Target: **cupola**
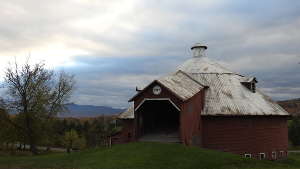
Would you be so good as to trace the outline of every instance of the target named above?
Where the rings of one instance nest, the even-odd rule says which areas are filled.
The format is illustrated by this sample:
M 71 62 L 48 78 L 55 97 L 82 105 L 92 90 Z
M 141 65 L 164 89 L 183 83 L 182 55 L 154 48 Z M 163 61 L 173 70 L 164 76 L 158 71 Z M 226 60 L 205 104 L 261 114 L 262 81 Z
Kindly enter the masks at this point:
M 192 52 L 193 56 L 193 57 L 197 58 L 200 57 L 204 57 L 206 56 L 205 52 L 207 48 L 208 47 L 199 43 L 197 43 L 191 47 Z

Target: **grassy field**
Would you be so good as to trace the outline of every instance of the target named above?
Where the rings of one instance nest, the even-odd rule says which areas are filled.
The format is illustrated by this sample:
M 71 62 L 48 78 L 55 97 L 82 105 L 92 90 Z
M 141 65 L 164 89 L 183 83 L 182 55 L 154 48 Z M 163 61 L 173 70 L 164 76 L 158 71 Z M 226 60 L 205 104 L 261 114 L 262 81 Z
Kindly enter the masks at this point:
M 8 169 L 6 168 L 21 169 L 58 168 L 75 169 L 138 169 L 201 169 L 237 169 L 241 168 L 254 169 L 296 169 L 300 168 L 300 154 L 291 154 L 288 159 L 277 161 L 262 161 L 250 159 L 245 159 L 229 153 L 223 153 L 210 150 L 206 150 L 195 147 L 188 147 L 178 144 L 146 143 L 129 143 L 131 144 L 117 145 L 114 146 L 110 149 L 96 149 L 80 152 L 68 154 L 62 153 L 34 156 L 0 156 L 0 169 Z

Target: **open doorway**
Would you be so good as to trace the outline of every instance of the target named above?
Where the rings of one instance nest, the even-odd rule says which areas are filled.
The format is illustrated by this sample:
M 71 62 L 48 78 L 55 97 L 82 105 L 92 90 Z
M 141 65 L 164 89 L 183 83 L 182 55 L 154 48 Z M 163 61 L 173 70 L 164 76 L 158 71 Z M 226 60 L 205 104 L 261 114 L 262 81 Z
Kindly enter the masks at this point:
M 140 133 L 140 140 L 143 141 L 167 142 L 179 142 L 180 111 L 168 100 L 146 100 L 137 110 L 139 115 L 138 122 L 139 129 Z

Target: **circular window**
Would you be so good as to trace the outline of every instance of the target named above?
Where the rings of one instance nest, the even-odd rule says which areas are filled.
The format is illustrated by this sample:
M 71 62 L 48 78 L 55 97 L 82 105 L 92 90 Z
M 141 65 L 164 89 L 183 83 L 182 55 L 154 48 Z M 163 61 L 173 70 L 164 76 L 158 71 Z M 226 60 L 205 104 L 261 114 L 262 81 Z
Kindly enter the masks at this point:
M 158 95 L 161 93 L 161 87 L 159 86 L 154 86 L 153 89 L 153 94 Z

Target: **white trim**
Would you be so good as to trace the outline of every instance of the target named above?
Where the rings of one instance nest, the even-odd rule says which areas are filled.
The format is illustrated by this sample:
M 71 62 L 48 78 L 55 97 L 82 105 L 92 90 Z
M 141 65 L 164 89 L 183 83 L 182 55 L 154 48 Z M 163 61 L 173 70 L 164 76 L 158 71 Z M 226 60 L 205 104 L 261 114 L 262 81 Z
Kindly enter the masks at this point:
M 162 91 L 162 89 L 159 85 L 155 85 L 152 89 L 153 94 L 156 95 L 160 95 Z
M 266 158 L 266 154 L 264 153 L 259 153 L 259 159 L 261 160 Z M 261 158 L 261 155 L 263 155 L 263 158 Z
M 243 157 L 247 158 L 252 158 L 252 154 L 247 153 L 243 155 L 245 156 Z M 249 157 L 247 157 L 247 156 L 248 156 Z
M 276 159 L 277 157 L 277 155 L 276 151 L 272 151 L 271 155 L 272 159 Z M 273 155 L 274 155 L 274 156 L 273 157 Z
M 144 102 L 150 100 L 148 101 L 153 100 L 164 100 L 168 101 L 179 111 L 181 111 L 179 107 L 178 108 L 174 102 L 171 102 L 173 101 L 169 98 L 144 98 L 142 102 L 135 108 L 135 112 L 139 107 L 140 109 L 140 107 Z

